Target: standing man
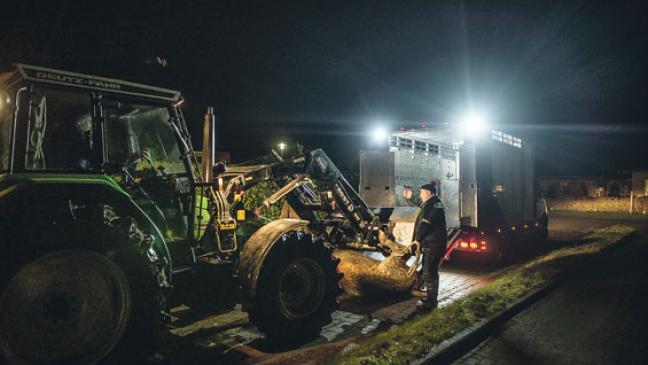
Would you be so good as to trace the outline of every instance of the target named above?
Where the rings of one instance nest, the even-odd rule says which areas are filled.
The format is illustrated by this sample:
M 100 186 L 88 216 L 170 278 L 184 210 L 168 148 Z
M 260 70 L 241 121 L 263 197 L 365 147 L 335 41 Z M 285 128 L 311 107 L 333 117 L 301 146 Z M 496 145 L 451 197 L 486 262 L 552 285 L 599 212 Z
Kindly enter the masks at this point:
M 438 270 L 439 264 L 445 252 L 447 241 L 447 234 L 444 207 L 437 195 L 437 186 L 435 182 L 421 186 L 419 195 L 421 200 L 420 211 L 417 217 L 414 229 L 414 238 L 413 245 L 419 245 L 423 254 L 421 282 L 426 289 L 426 294 L 422 299 L 418 301 L 417 306 L 420 310 L 428 310 L 437 307 L 437 298 L 439 286 L 439 275 Z M 411 189 L 405 188 L 403 195 L 408 201 L 412 201 L 412 193 Z

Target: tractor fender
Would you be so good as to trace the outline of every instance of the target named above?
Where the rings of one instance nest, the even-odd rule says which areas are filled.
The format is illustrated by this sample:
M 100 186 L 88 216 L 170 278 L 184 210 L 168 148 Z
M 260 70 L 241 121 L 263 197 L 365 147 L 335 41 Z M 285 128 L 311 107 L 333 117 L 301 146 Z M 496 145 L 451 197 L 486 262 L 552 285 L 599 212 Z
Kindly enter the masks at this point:
M 160 231 L 150 218 L 138 206 L 127 193 L 108 184 L 92 182 L 84 183 L 77 181 L 70 183 L 66 181 L 43 181 L 27 179 L 22 179 L 11 184 L 4 184 L 0 198 L 0 236 L 8 238 L 0 244 L 2 250 L 11 254 L 5 257 L 24 257 L 33 254 L 35 247 L 26 247 L 25 242 L 51 242 L 52 237 L 48 237 L 47 224 L 56 227 L 61 220 L 83 218 L 82 216 L 93 207 L 107 205 L 114 209 L 118 215 L 132 217 L 143 230 L 152 236 L 153 242 L 151 246 L 159 260 L 169 286 L 171 278 L 171 257 L 167 246 Z M 99 250 L 110 251 L 113 247 L 103 247 Z
M 241 289 L 241 301 L 244 308 L 253 308 L 255 300 L 257 282 L 264 262 L 269 253 L 275 245 L 281 244 L 282 237 L 287 233 L 296 231 L 298 232 L 311 233 L 308 227 L 309 221 L 296 219 L 284 218 L 270 222 L 259 229 L 248 239 L 240 253 L 240 257 L 237 269 L 238 276 Z

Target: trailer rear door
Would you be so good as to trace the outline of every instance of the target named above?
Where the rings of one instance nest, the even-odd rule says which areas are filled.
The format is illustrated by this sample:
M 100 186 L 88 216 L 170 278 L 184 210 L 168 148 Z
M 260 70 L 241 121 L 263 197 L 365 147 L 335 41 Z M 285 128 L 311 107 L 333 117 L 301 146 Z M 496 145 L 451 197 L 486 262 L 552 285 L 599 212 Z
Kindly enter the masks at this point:
M 361 197 L 368 206 L 374 208 L 388 208 L 395 207 L 396 201 L 395 196 L 395 175 L 394 170 L 395 166 L 394 153 L 382 151 L 360 151 L 360 179 L 359 193 Z
M 516 225 L 533 220 L 535 211 L 534 170 L 533 146 L 523 142 L 519 138 L 499 132 L 493 132 L 494 136 L 490 144 L 493 194 L 496 198 L 508 224 Z

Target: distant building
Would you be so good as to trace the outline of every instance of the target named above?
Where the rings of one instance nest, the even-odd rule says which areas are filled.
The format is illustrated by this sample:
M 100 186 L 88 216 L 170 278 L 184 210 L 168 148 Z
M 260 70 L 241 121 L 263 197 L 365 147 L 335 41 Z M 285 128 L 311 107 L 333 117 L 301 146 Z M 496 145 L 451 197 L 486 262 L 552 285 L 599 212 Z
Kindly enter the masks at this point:
M 543 195 L 552 198 L 579 198 L 612 197 L 629 196 L 631 188 L 633 186 L 633 180 L 624 177 L 619 178 L 586 177 L 584 176 L 550 176 L 537 178 L 540 191 Z M 647 177 L 648 179 L 648 172 L 646 172 Z
M 643 196 L 648 195 L 648 171 L 632 171 L 632 189 L 633 195 L 638 196 Z

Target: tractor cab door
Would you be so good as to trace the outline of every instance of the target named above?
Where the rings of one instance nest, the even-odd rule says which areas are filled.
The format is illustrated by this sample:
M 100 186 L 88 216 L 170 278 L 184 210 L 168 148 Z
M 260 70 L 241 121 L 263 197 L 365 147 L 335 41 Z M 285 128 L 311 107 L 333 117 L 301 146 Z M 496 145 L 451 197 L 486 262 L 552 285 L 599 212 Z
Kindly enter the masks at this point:
M 125 175 L 116 177 L 137 203 L 159 227 L 167 242 L 184 241 L 189 239 L 188 219 L 191 206 L 191 189 L 186 167 L 183 161 L 177 139 L 171 123 L 171 110 L 168 105 L 148 101 L 104 96 L 101 102 L 104 130 L 104 157 L 108 164 L 125 166 Z
M 101 150 L 97 145 L 93 99 L 92 93 L 88 91 L 35 84 L 30 90 L 21 95 L 21 105 L 17 113 L 17 119 L 16 144 L 14 156 L 14 170 L 19 171 L 58 173 L 71 173 L 94 174 L 99 173 L 101 162 Z

